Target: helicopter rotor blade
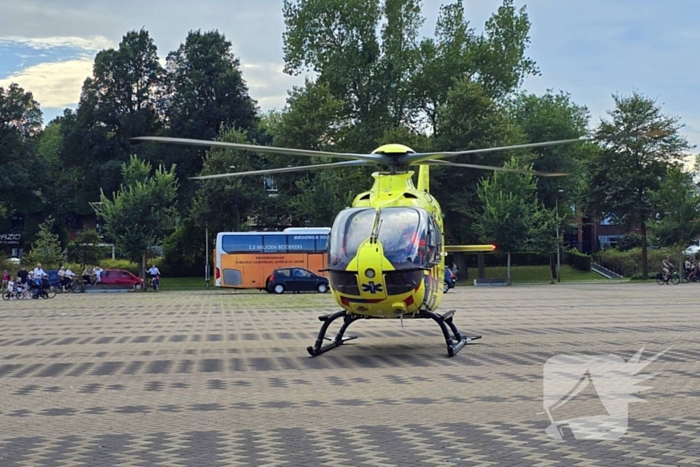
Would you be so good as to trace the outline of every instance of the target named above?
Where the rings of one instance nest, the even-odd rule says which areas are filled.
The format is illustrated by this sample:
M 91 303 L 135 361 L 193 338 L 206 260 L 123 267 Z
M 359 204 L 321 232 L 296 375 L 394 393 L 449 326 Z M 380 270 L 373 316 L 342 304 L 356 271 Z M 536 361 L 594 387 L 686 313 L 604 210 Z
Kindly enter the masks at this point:
M 465 155 L 483 154 L 487 153 L 518 149 L 523 149 L 571 144 L 578 143 L 598 141 L 602 142 L 609 141 L 613 141 L 630 137 L 646 136 L 656 138 L 667 136 L 670 132 L 662 130 L 651 130 L 646 132 L 626 133 L 600 138 L 593 137 L 585 138 L 579 138 L 523 144 L 499 147 L 487 148 L 470 150 L 453 152 L 431 153 L 418 153 L 406 155 L 402 160 L 409 164 L 418 164 L 430 159 L 434 160 Z
M 378 163 L 385 163 L 389 160 L 386 156 L 369 154 L 339 153 L 289 148 L 281 148 L 277 147 L 215 141 L 180 138 L 148 136 L 130 138 L 133 140 L 146 141 L 151 141 L 165 143 L 190 145 L 201 146 L 236 149 L 264 153 L 282 154 L 298 156 L 317 157 L 327 157 L 359 160 Z
M 254 171 L 237 172 L 191 177 L 188 178 L 195 180 L 200 180 L 220 178 L 240 176 L 274 174 L 311 170 L 326 169 L 344 167 L 373 165 L 368 162 L 360 160 L 333 163 L 309 165 L 305 166 L 298 166 L 272 169 L 252 170 Z
M 471 164 L 456 163 L 440 160 L 429 159 L 420 163 L 424 165 L 438 165 L 454 167 L 461 167 L 478 169 L 496 171 L 509 172 L 547 177 L 559 177 L 569 175 L 566 173 L 555 173 L 532 171 L 521 169 L 515 169 L 502 167 Z

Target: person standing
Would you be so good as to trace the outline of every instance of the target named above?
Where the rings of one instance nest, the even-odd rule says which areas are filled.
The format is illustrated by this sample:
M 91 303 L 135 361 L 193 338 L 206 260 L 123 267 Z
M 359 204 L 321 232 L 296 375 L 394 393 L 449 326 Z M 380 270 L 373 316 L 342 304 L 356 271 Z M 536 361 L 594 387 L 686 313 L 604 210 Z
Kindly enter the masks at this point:
M 8 288 L 9 284 L 10 275 L 8 271 L 6 270 L 4 270 L 2 278 L 2 285 L 0 288 L 1 289 L 3 290 Z
M 28 284 L 29 280 L 28 281 L 29 275 L 24 266 L 21 266 L 19 272 L 18 270 L 17 276 L 20 280 L 22 284 Z

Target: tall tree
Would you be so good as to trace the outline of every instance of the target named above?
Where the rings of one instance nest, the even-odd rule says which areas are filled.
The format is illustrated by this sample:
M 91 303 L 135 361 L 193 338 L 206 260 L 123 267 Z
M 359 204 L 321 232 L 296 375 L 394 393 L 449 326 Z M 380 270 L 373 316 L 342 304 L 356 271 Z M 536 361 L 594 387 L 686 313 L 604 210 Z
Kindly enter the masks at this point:
M 629 96 L 614 95 L 615 109 L 608 112 L 610 120 L 601 122 L 595 133 L 600 140 L 606 141 L 601 152 L 595 154 L 588 164 L 589 180 L 588 185 L 590 206 L 603 217 L 611 217 L 615 222 L 629 226 L 639 226 L 642 237 L 642 263 L 643 277 L 648 278 L 647 249 L 647 224 L 658 210 L 657 202 L 652 193 L 659 190 L 671 166 L 682 164 L 685 153 L 691 146 L 679 132 L 682 127 L 678 118 L 664 115 L 656 101 L 636 92 Z M 636 135 L 649 132 L 667 136 L 634 136 L 618 137 L 622 135 Z
M 415 109 L 432 133 L 439 134 L 437 114 L 448 98 L 448 94 L 456 82 L 463 81 L 478 83 L 486 95 L 495 100 L 501 100 L 519 87 L 526 76 L 540 73 L 533 60 L 524 55 L 529 43 L 530 22 L 525 8 L 516 9 L 511 0 L 505 0 L 499 9 L 487 21 L 482 35 L 477 35 L 466 16 L 463 0 L 458 0 L 440 7 L 434 38 L 425 38 L 420 43 L 416 70 L 410 90 L 415 97 Z
M 128 174 L 141 174 L 141 168 L 133 168 L 144 164 L 136 156 L 132 156 L 129 164 L 122 164 L 123 177 L 131 182 L 129 185 L 122 185 L 119 191 L 110 198 L 102 191 L 99 203 L 92 204 L 96 214 L 104 219 L 106 236 L 112 239 L 120 251 L 133 261 L 141 262 L 141 275 L 145 280 L 146 260 L 147 252 L 173 230 L 177 211 L 175 205 L 177 190 L 177 182 L 174 172 L 174 167 L 167 171 L 161 166 L 145 180 L 129 177 Z
M 61 162 L 67 176 L 66 185 L 74 187 L 75 210 L 79 215 L 92 213 L 89 203 L 98 200 L 101 189 L 110 195 L 119 188 L 121 181 L 121 164 L 127 161 L 132 153 L 144 152 L 148 147 L 132 146 L 130 137 L 155 134 L 162 125 L 160 117 L 163 88 L 164 71 L 158 60 L 157 48 L 148 32 L 143 29 L 139 31 L 130 31 L 125 34 L 117 49 L 107 49 L 98 53 L 95 59 L 92 76 L 85 80 L 77 111 L 66 110 L 60 120 L 63 142 L 61 152 Z
M 257 103 L 249 95 L 248 87 L 242 76 L 239 59 L 233 54 L 231 42 L 222 34 L 217 31 L 202 32 L 198 30 L 189 32 L 184 42 L 174 51 L 169 53 L 166 60 L 168 79 L 167 118 L 169 123 L 168 134 L 173 137 L 214 140 L 222 128 L 234 128 L 246 131 L 256 127 L 258 122 Z M 162 162 L 167 166 L 175 163 L 181 184 L 181 198 L 186 206 L 197 188 L 186 178 L 198 174 L 203 166 L 206 149 L 195 147 L 161 147 Z
M 7 216 L 17 211 L 27 214 L 40 212 L 45 201 L 46 191 L 45 185 L 48 181 L 45 162 L 37 156 L 36 149 L 37 136 L 41 132 L 42 113 L 31 92 L 26 91 L 15 83 L 6 88 L 0 87 L 0 153 L 2 157 L 2 169 L 0 173 L 0 214 L 3 210 Z
M 532 175 L 506 172 L 494 172 L 491 177 L 483 179 L 479 185 L 478 195 L 484 206 L 483 212 L 474 225 L 474 230 L 483 242 L 496 244 L 498 249 L 507 253 L 507 284 L 511 285 L 511 252 L 526 250 L 533 226 L 534 215 L 537 211 L 537 201 L 535 197 L 536 183 Z M 529 168 L 514 158 L 505 165 L 509 168 Z

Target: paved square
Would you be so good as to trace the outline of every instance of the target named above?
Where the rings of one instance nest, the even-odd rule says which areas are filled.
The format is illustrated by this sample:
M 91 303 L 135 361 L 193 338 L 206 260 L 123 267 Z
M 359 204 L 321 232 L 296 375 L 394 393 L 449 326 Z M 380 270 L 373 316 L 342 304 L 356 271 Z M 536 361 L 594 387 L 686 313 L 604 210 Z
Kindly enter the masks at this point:
M 347 332 L 360 338 L 313 359 L 306 353 L 321 326 L 317 316 L 338 310 L 330 294 L 271 295 L 259 292 L 235 293 L 225 291 L 130 294 L 63 294 L 51 300 L 0 301 L 0 466 L 86 466 L 288 466 L 665 465 L 700 465 L 700 387 L 698 383 L 699 285 L 660 286 L 653 284 L 560 284 L 551 286 L 492 288 L 457 287 L 447 294 L 440 311 L 458 309 L 455 320 L 461 332 L 484 336 L 449 359 L 437 324 L 427 320 L 399 321 L 357 321 Z M 642 373 L 659 373 L 638 396 L 647 402 L 629 404 L 629 429 L 623 438 L 611 441 L 553 440 L 544 431 L 550 422 L 543 410 L 543 365 L 556 354 L 616 354 L 626 361 L 644 346 L 643 359 L 672 347 Z M 602 410 L 596 394 L 584 391 L 563 419 Z

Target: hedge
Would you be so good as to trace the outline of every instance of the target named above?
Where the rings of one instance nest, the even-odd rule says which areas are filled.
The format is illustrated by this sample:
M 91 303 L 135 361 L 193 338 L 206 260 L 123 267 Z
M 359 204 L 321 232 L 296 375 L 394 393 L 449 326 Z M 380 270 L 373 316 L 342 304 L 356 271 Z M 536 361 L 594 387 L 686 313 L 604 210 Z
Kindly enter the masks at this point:
M 622 252 L 616 249 L 608 249 L 598 252 L 594 255 L 596 262 L 600 264 L 604 267 L 625 277 L 642 277 L 642 259 L 641 248 L 635 248 L 630 250 Z M 665 256 L 669 256 L 672 263 L 680 270 L 682 267 L 683 255 L 676 251 L 667 248 L 663 249 L 647 249 L 647 260 L 649 275 L 654 275 L 662 269 L 662 262 Z
M 567 263 L 576 269 L 587 272 L 591 270 L 592 260 L 591 256 L 580 252 L 577 250 L 573 249 L 571 250 L 567 250 L 565 255 Z

